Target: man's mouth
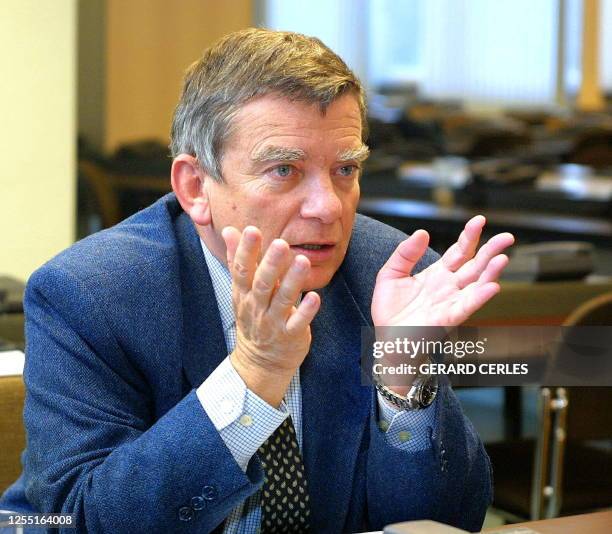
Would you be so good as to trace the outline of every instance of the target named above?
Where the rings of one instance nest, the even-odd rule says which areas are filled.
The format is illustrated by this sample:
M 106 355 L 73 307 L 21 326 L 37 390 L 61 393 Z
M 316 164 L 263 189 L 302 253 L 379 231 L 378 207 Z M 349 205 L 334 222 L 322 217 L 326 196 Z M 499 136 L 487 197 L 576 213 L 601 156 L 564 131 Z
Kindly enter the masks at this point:
M 309 250 L 322 250 L 332 248 L 334 245 L 330 243 L 314 244 L 316 243 L 303 243 L 299 244 L 291 245 L 291 248 L 299 248 Z
M 303 244 L 301 245 L 297 245 L 298 247 L 303 248 L 309 250 L 319 250 L 326 246 L 330 246 L 329 245 L 325 245 L 307 244 Z
M 299 244 L 291 245 L 291 249 L 296 253 L 304 255 L 309 258 L 312 262 L 317 263 L 331 258 L 332 257 L 335 244 L 331 243 L 301 243 Z

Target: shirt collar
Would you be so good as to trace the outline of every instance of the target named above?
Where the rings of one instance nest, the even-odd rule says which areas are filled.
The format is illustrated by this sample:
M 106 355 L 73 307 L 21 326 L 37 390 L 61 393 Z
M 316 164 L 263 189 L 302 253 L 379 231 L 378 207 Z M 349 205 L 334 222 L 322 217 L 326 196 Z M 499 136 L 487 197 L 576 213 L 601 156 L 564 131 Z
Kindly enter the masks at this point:
M 220 315 L 224 333 L 234 326 L 235 322 L 232 300 L 232 284 L 231 275 L 228 269 L 208 248 L 202 239 L 200 239 L 201 245 L 210 275 Z

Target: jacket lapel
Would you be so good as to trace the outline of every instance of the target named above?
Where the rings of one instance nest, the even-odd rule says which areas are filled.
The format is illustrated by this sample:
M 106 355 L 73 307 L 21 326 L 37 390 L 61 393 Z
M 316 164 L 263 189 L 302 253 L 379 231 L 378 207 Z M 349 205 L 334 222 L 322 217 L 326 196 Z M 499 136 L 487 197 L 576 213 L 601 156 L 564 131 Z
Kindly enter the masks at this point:
M 197 388 L 228 354 L 220 316 L 210 276 L 206 264 L 199 237 L 189 217 L 183 213 L 177 218 L 176 227 L 179 249 L 179 256 L 181 276 L 181 288 L 183 307 L 183 370 L 191 388 Z
M 303 454 L 312 507 L 312 531 L 340 532 L 343 528 L 352 490 L 356 459 L 370 408 L 371 394 L 368 388 L 360 386 L 360 354 L 361 326 L 367 326 L 366 320 L 360 312 L 341 274 L 337 273 L 331 283 L 321 291 L 322 306 L 312 325 L 312 342 L 309 354 L 301 367 L 303 443 Z

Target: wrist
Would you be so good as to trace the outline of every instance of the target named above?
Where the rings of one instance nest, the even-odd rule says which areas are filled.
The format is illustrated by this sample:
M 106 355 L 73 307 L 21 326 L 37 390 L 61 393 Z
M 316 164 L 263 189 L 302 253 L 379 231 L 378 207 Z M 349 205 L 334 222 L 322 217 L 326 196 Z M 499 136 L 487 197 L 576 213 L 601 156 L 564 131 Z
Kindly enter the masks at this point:
M 248 356 L 243 355 L 240 350 L 235 349 L 230 355 L 230 362 L 249 390 L 250 390 L 263 400 L 275 408 L 279 407 L 284 397 L 292 378 L 296 370 L 281 369 L 283 370 L 265 368 L 253 363 Z

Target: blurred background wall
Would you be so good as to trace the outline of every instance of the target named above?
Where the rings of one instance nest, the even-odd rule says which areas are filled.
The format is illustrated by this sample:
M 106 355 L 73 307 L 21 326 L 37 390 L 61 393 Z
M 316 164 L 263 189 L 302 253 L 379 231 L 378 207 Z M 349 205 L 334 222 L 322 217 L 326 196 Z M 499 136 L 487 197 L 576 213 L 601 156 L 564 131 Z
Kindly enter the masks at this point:
M 175 2 L 160 0 L 55 0 L 51 2 L 36 0 L 1 0 L 0 5 L 0 67 L 3 73 L 0 94 L 2 121 L 0 132 L 0 227 L 1 273 L 26 280 L 33 271 L 54 255 L 74 242 L 76 234 L 76 147 L 77 131 L 96 150 L 110 152 L 120 144 L 144 138 L 155 138 L 167 142 L 171 115 L 177 100 L 184 71 L 209 44 L 224 34 L 252 24 L 252 0 L 220 2 L 213 0 L 182 0 Z
M 73 242 L 75 234 L 75 205 L 76 175 L 75 171 L 76 49 L 77 0 L 56 0 L 49 2 L 34 0 L 3 0 L 0 4 L 0 70 L 2 77 L 0 84 L 1 121 L 0 132 L 0 253 L 2 273 L 24 278 L 53 255 Z
M 177 102 L 184 70 L 200 56 L 204 48 L 225 34 L 252 25 L 252 0 L 234 0 L 227 2 L 212 0 L 181 0 L 177 2 L 162 0 L 91 0 L 80 3 L 80 39 L 79 80 L 80 98 L 79 131 L 99 149 L 111 152 L 123 143 L 149 138 L 167 139 L 172 112 Z

